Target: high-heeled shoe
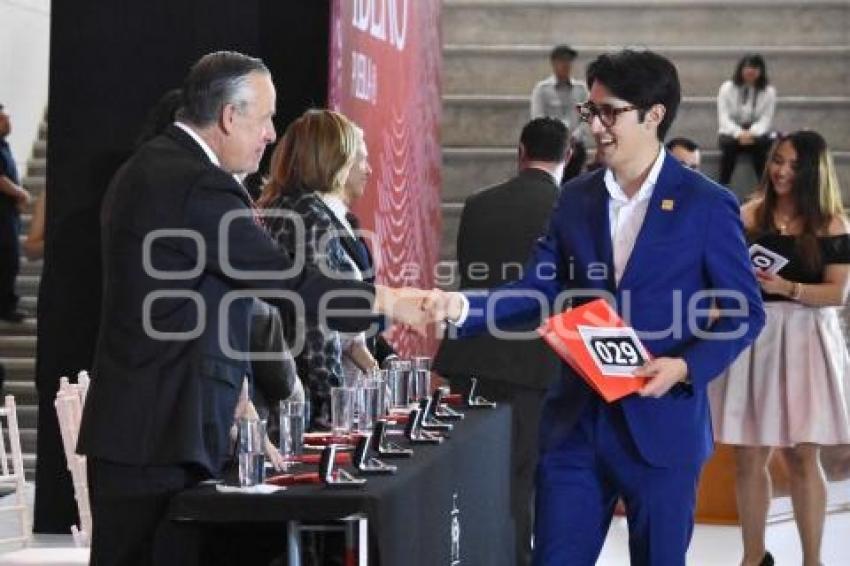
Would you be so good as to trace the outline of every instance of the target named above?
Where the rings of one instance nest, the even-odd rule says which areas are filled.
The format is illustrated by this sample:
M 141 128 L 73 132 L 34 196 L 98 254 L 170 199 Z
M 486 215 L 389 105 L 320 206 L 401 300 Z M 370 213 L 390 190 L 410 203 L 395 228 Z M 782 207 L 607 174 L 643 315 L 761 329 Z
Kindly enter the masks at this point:
M 766 551 L 760 563 L 759 562 L 759 566 L 774 566 L 775 563 L 772 554 L 768 551 Z

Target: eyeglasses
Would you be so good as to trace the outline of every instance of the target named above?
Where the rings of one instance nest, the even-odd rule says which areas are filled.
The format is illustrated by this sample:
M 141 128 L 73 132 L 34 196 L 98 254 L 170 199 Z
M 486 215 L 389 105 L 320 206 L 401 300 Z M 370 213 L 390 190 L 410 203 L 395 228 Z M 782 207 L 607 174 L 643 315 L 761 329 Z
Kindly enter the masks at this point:
M 576 105 L 577 112 L 580 120 L 590 125 L 594 117 L 598 117 L 603 126 L 608 127 L 613 127 L 619 115 L 625 112 L 638 109 L 637 106 L 631 105 L 620 107 L 615 107 L 610 104 L 601 104 L 597 105 L 589 101 L 585 103 Z

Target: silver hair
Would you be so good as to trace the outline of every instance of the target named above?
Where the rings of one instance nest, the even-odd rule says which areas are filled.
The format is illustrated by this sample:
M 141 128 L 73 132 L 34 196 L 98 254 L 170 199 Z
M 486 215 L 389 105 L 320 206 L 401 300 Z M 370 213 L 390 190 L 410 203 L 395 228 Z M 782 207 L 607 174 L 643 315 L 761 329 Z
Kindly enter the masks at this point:
M 201 127 L 207 126 L 217 121 L 225 105 L 232 104 L 240 111 L 244 111 L 251 99 L 251 92 L 249 86 L 249 76 L 254 73 L 271 74 L 262 60 L 239 53 L 228 51 L 220 51 L 203 56 L 192 68 L 184 81 L 182 104 L 176 115 L 176 119 Z

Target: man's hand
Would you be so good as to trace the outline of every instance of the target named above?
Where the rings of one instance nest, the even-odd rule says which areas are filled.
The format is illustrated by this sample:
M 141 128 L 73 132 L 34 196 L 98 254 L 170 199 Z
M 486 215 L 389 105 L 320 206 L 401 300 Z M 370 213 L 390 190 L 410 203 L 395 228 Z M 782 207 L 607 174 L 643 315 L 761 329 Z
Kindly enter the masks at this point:
M 383 314 L 396 322 L 410 326 L 416 329 L 420 329 L 437 320 L 432 317 L 432 312 L 424 307 L 426 301 L 432 301 L 437 300 L 431 296 L 443 292 L 436 290 L 429 291 L 412 288 L 399 288 L 395 289 L 376 284 L 376 293 L 375 308 L 376 312 Z
M 676 383 L 682 382 L 686 379 L 688 372 L 687 363 L 681 358 L 660 357 L 650 361 L 635 372 L 635 375 L 644 376 L 650 379 L 638 393 L 643 397 L 652 397 L 657 398 L 662 396 L 668 392 Z
M 19 186 L 14 197 L 19 208 L 23 208 L 31 202 L 32 198 L 30 193 L 24 188 Z
M 446 292 L 435 290 L 435 292 L 426 299 L 422 307 L 431 314 L 428 317 L 435 321 L 442 321 L 457 322 L 461 316 L 463 311 L 464 301 L 463 294 L 456 292 Z

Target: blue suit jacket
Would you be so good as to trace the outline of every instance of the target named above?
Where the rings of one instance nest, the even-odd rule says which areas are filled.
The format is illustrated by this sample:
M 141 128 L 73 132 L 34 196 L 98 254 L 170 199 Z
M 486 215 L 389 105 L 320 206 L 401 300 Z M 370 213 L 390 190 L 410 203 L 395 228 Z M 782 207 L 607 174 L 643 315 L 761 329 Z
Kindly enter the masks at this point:
M 640 333 L 642 341 L 653 356 L 683 357 L 688 366 L 690 385 L 678 385 L 659 399 L 631 395 L 620 401 L 628 428 L 642 457 L 652 465 L 665 466 L 702 462 L 711 452 L 713 446 L 706 390 L 709 381 L 722 372 L 756 337 L 764 324 L 763 304 L 749 260 L 735 196 L 706 177 L 683 167 L 667 154 L 652 195 L 642 227 L 619 285 L 615 285 L 608 212 L 609 194 L 604 184 L 604 170 L 585 175 L 566 185 L 551 218 L 548 233 L 539 239 L 523 278 L 507 288 L 519 292 L 497 300 L 498 293 L 470 294 L 470 315 L 459 329 L 460 336 L 476 334 L 484 328 L 488 319 L 499 323 L 540 316 L 544 305 L 555 306 L 555 313 L 565 308 L 556 298 L 564 292 L 574 295 L 574 304 L 606 295 L 615 300 L 618 313 Z M 541 422 L 541 447 L 550 449 L 567 435 L 588 399 L 595 393 L 564 363 L 562 379 L 556 381 L 548 391 Z M 711 325 L 706 315 L 712 299 L 703 295 L 706 290 L 721 290 L 725 295 L 713 298 L 716 307 L 726 311 Z

